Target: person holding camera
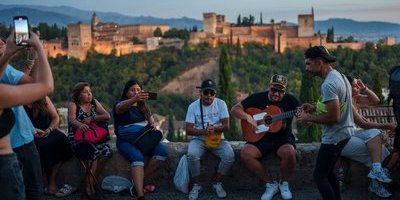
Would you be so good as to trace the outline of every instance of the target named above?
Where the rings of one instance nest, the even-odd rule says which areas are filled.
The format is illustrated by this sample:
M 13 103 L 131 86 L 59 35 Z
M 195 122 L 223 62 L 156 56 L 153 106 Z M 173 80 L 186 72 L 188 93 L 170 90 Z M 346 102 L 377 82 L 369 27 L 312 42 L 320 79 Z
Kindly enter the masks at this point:
M 193 137 L 188 146 L 188 151 L 187 156 L 191 177 L 194 184 L 189 194 L 189 199 L 192 200 L 198 199 L 199 194 L 202 192 L 203 188 L 200 183 L 200 170 L 201 166 L 200 159 L 203 154 L 208 150 L 221 159 L 214 177 L 212 186 L 218 198 L 225 198 L 227 194 L 223 187 L 222 182 L 223 177 L 228 174 L 234 162 L 235 158 L 233 150 L 231 146 L 227 140 L 225 140 L 224 135 L 229 129 L 229 113 L 225 101 L 216 97 L 216 84 L 212 79 L 207 79 L 202 82 L 200 89 L 200 98 L 193 102 L 189 105 L 185 120 L 186 124 L 186 134 L 193 136 Z
M 117 136 L 116 146 L 123 157 L 130 162 L 131 176 L 133 184 L 132 188 L 130 190 L 131 196 L 136 196 L 138 200 L 144 199 L 145 193 L 154 191 L 156 187 L 152 184 L 144 185 L 144 179 L 150 175 L 160 166 L 161 162 L 167 160 L 167 152 L 164 145 L 159 141 L 163 138 L 154 138 L 152 142 L 150 150 L 146 152 L 133 142 L 142 131 L 147 127 L 151 127 L 153 133 L 146 133 L 149 134 L 162 134 L 159 131 L 154 129 L 154 120 L 146 103 L 149 98 L 149 92 L 143 92 L 141 84 L 135 80 L 128 80 L 125 85 L 121 97 L 115 105 L 113 111 L 115 132 Z M 146 168 L 144 166 L 144 156 L 152 156 Z
M 0 94 L 0 186 L 0 193 L 3 199 L 42 199 L 43 189 L 41 167 L 39 155 L 34 142 L 33 137 L 36 131 L 22 105 L 31 103 L 48 95 L 53 92 L 54 88 L 53 78 L 49 64 L 43 47 L 36 33 L 30 32 L 30 39 L 23 41 L 36 51 L 38 55 L 36 62 L 35 74 L 31 77 L 7 64 L 11 58 L 19 51 L 26 48 L 25 46 L 17 46 L 15 42 L 15 34 L 13 30 L 6 41 L 0 40 Z

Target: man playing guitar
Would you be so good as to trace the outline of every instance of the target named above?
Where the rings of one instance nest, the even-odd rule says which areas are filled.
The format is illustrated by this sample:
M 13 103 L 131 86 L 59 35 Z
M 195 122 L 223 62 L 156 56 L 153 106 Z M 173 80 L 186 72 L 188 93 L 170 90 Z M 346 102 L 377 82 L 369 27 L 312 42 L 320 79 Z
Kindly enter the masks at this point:
M 261 120 L 255 120 L 254 110 L 257 109 L 261 112 L 265 112 L 270 115 L 268 112 L 279 112 L 273 114 L 277 114 L 294 110 L 301 105 L 299 101 L 292 95 L 286 93 L 287 79 L 285 76 L 275 74 L 271 77 L 269 90 L 259 93 L 253 94 L 237 104 L 231 109 L 231 114 L 237 118 L 242 120 L 242 128 L 244 136 L 248 138 L 246 144 L 241 150 L 241 158 L 246 167 L 265 183 L 266 190 L 260 199 L 265 200 L 270 200 L 280 190 L 283 199 L 291 199 L 292 195 L 289 188 L 288 180 L 290 176 L 294 171 L 296 162 L 295 138 L 292 132 L 292 126 L 293 114 L 285 117 L 279 122 L 281 125 L 276 132 L 265 132 L 259 131 L 260 127 L 260 121 L 265 121 L 266 117 Z M 275 153 L 281 158 L 280 169 L 280 178 L 279 182 L 273 181 L 269 174 L 265 171 L 260 159 L 270 153 Z M 243 128 L 251 124 L 252 129 Z M 261 137 L 257 134 L 263 134 Z M 274 123 L 271 124 L 271 128 Z

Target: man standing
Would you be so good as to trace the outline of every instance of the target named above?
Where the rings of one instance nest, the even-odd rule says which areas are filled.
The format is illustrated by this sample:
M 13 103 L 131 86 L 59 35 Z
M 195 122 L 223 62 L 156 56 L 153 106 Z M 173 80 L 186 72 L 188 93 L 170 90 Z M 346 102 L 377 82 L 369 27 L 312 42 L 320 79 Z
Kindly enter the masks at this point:
M 193 139 L 189 142 L 187 157 L 188 157 L 189 169 L 192 177 L 193 187 L 189 194 L 189 199 L 193 200 L 197 199 L 199 194 L 202 190 L 202 186 L 200 184 L 200 159 L 207 149 L 220 158 L 218 169 L 213 179 L 214 183 L 213 188 L 219 198 L 224 198 L 227 196 L 226 192 L 223 188 L 221 182 L 223 178 L 229 171 L 234 161 L 234 153 L 232 148 L 228 141 L 224 139 L 224 134 L 229 130 L 229 114 L 226 103 L 222 100 L 216 97 L 216 85 L 214 81 L 210 79 L 207 79 L 202 82 L 200 89 L 200 98 L 189 105 L 186 117 L 186 133 L 193 136 Z
M 293 115 L 290 115 L 287 119 L 283 119 L 282 127 L 278 128 L 277 132 L 264 132 L 264 136 L 257 141 L 248 141 L 245 146 L 241 149 L 241 158 L 247 168 L 257 176 L 261 180 L 265 183 L 265 191 L 261 198 L 263 200 L 270 200 L 280 190 L 283 199 L 291 199 L 292 195 L 289 187 L 288 180 L 294 171 L 296 163 L 295 138 L 292 132 L 292 125 Z M 257 123 L 251 114 L 247 113 L 249 108 L 255 108 L 261 110 L 278 107 L 283 112 L 293 111 L 300 106 L 299 101 L 293 96 L 286 93 L 287 79 L 285 76 L 275 74 L 271 77 L 269 89 L 270 90 L 259 93 L 253 94 L 248 97 L 234 106 L 231 111 L 232 115 L 251 125 L 252 128 L 243 134 L 256 134 L 251 132 L 254 130 L 257 131 Z M 280 182 L 273 181 L 269 174 L 265 171 L 260 159 L 270 153 L 275 153 L 281 158 L 280 169 Z
M 307 103 L 302 106 L 303 110 L 298 117 L 298 121 L 305 124 L 315 123 L 323 124 L 323 128 L 321 144 L 316 161 L 314 173 L 314 177 L 320 193 L 324 200 L 337 200 L 341 199 L 339 184 L 334 172 L 334 167 L 336 162 L 340 155 L 342 150 L 347 143 L 354 130 L 354 124 L 352 108 L 352 91 L 351 86 L 347 78 L 332 67 L 331 63 L 336 61 L 336 58 L 330 54 L 326 48 L 322 46 L 315 46 L 308 49 L 305 53 L 305 58 L 306 70 L 313 75 L 323 78 L 324 80 L 321 86 L 322 100 L 322 106 L 317 106 Z M 320 107 L 324 107 L 323 111 L 317 112 L 317 115 L 311 115 L 310 112 L 318 111 Z

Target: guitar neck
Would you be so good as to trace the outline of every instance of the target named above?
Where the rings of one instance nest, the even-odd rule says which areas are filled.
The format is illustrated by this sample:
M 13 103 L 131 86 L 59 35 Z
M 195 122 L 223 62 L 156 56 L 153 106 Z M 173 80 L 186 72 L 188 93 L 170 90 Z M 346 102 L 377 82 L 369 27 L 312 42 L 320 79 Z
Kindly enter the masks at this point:
M 273 122 L 288 118 L 293 117 L 295 115 L 296 111 L 297 110 L 293 110 L 291 111 L 286 112 L 276 115 L 272 116 L 271 124 L 272 122 L 273 124 Z

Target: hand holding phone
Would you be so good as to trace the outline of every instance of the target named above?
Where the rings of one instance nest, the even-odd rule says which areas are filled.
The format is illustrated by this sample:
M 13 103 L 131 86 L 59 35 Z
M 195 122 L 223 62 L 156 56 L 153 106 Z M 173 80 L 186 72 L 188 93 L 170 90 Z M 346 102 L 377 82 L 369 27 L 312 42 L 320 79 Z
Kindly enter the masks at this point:
M 30 37 L 29 29 L 29 25 L 28 18 L 25 16 L 15 16 L 13 19 L 14 25 L 15 43 L 18 46 L 26 46 L 29 44 L 25 41 L 28 40 Z

